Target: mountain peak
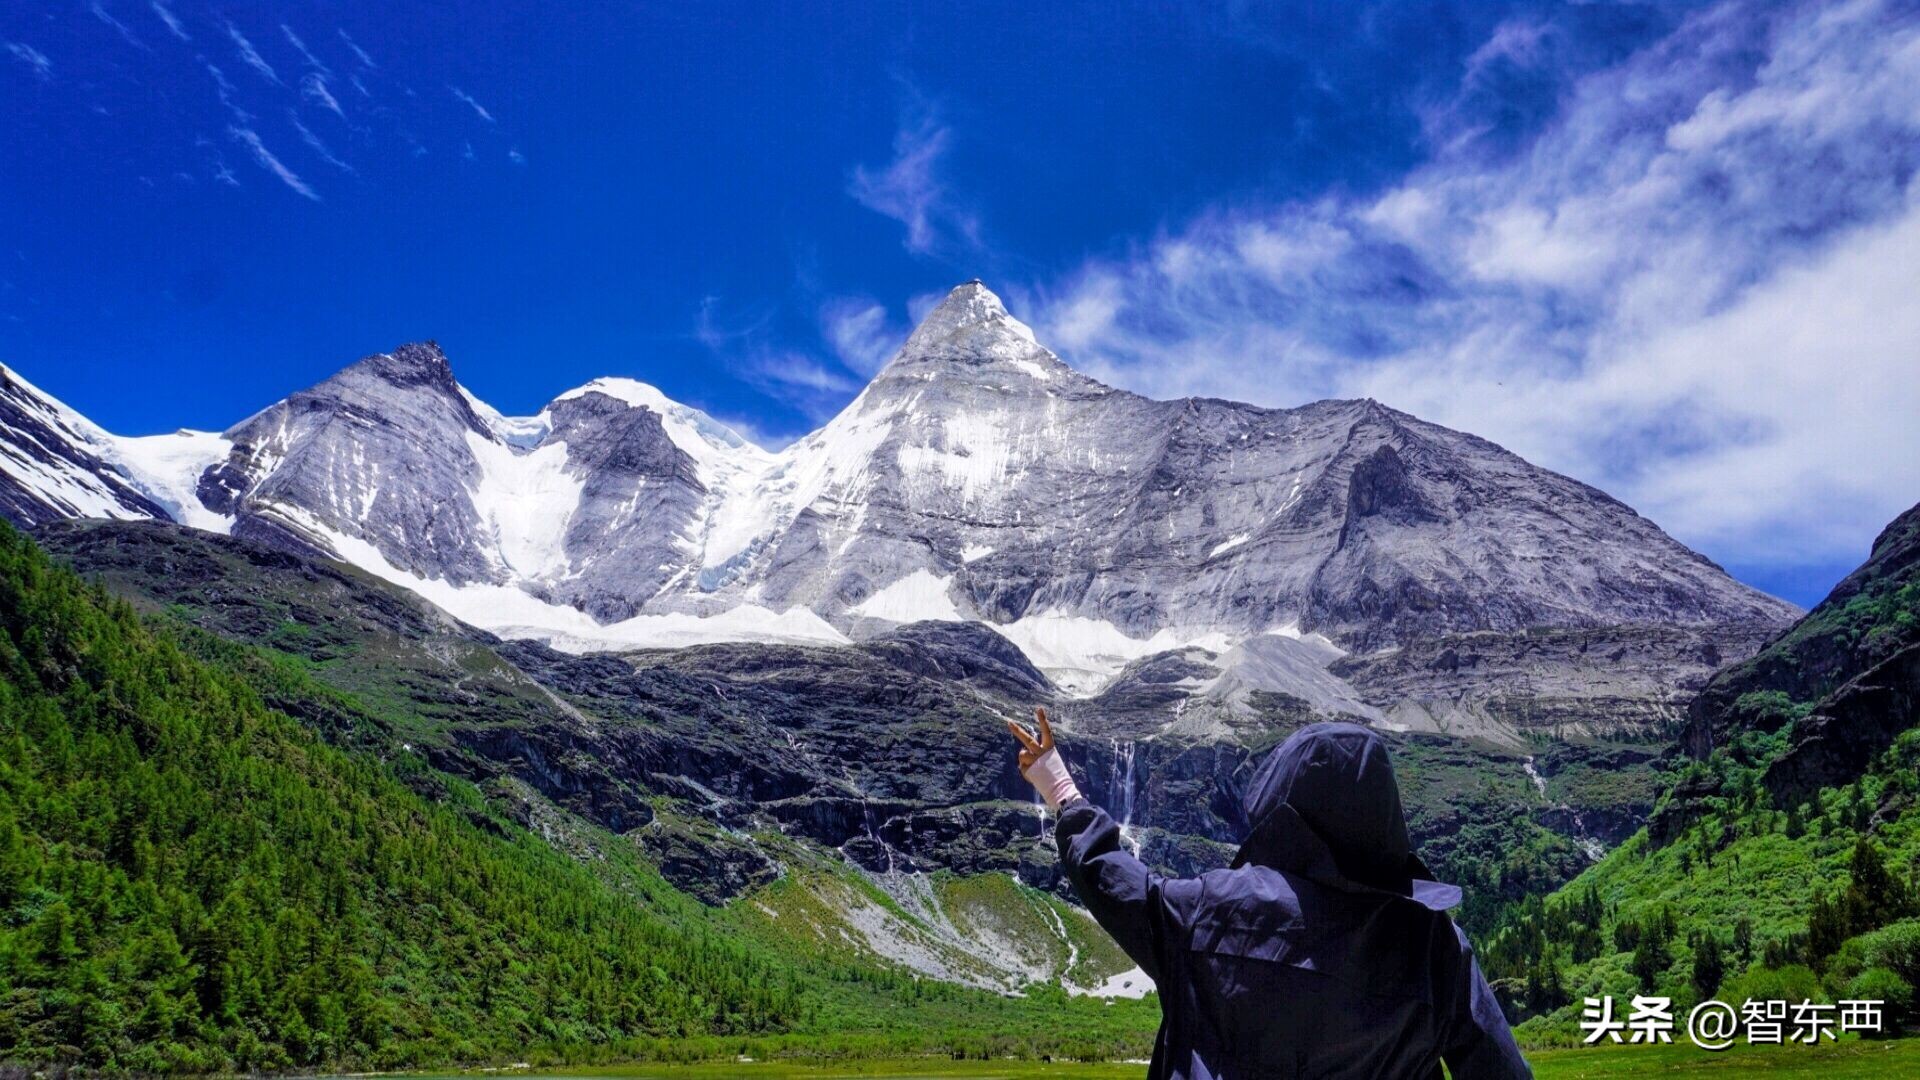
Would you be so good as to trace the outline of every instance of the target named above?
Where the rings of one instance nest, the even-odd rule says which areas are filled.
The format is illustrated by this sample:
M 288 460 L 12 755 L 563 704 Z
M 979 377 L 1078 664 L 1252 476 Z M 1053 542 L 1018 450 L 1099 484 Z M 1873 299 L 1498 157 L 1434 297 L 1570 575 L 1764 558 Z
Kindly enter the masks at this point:
M 664 416 L 677 409 L 686 408 L 668 397 L 652 384 L 625 377 L 601 377 L 559 395 L 549 405 L 595 393 L 615 399 L 633 407 L 645 408 Z
M 1044 382 L 1067 368 L 1039 343 L 1031 329 L 1010 314 L 999 297 L 976 278 L 954 288 L 919 324 L 888 368 L 896 372 L 930 362 L 945 366 L 957 363 L 976 368 L 1017 368 Z
M 434 386 L 451 396 L 459 391 L 448 360 L 435 340 L 403 344 L 392 351 L 367 356 L 354 367 L 399 387 Z
M 947 332 L 985 324 L 1004 322 L 1016 327 L 1030 339 L 1032 334 L 1025 326 L 1012 318 L 1000 298 L 979 279 L 975 278 L 953 288 L 942 301 L 923 319 L 915 336 L 922 330 L 933 328 Z

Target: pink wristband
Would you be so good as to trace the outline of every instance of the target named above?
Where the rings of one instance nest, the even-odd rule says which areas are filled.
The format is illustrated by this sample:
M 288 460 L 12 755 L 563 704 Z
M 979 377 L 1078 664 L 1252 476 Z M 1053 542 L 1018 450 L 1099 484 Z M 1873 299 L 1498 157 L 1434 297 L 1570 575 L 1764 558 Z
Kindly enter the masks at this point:
M 1057 749 L 1049 749 L 1023 771 L 1022 775 L 1037 790 L 1051 810 L 1057 812 L 1061 806 L 1080 795 L 1076 785 Z

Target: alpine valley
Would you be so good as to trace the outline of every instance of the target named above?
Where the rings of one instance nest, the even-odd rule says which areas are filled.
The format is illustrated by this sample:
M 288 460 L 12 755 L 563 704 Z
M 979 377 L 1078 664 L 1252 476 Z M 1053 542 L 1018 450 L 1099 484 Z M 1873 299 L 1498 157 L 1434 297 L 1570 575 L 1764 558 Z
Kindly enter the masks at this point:
M 1462 922 L 1494 939 L 1515 1012 L 1551 1017 L 1565 1002 L 1523 982 L 1576 962 L 1524 937 L 1573 878 L 1620 882 L 1649 845 L 1690 843 L 1771 788 L 1782 805 L 1849 783 L 1905 726 L 1888 720 L 1859 754 L 1837 732 L 1878 707 L 1847 679 L 1908 654 L 1817 636 L 1825 607 L 1788 634 L 1801 612 L 1740 583 L 1614 498 L 1478 439 L 1365 400 L 1269 409 L 1213 399 L 1152 400 L 1087 379 L 1052 354 L 978 281 L 956 287 L 837 418 L 776 454 L 639 381 L 605 378 L 559 395 L 534 417 L 506 417 L 465 389 L 431 341 L 370 356 L 220 432 L 118 437 L 0 368 L 0 510 L 46 553 L 142 615 L 126 632 L 176 638 L 192 661 L 225 671 L 293 734 L 398 780 L 411 814 L 448 814 L 483 842 L 537 850 L 696 940 L 738 940 L 809 971 L 726 1022 L 692 1010 L 673 1018 L 684 1033 L 821 1031 L 821 1000 L 879 1031 L 889 1023 L 848 1004 L 849 986 L 922 987 L 935 1008 L 1015 1009 L 1022 993 L 1121 999 L 1095 1052 L 1144 1047 L 1148 983 L 1075 907 L 1057 872 L 1045 815 L 1017 774 L 1002 721 L 1048 704 L 1086 793 L 1114 811 L 1147 862 L 1183 874 L 1225 864 L 1244 827 L 1238 795 L 1259 753 L 1305 722 L 1349 718 L 1389 732 L 1417 841 L 1436 873 L 1469 889 Z M 528 1037 L 419 1033 L 407 1053 L 356 1029 L 341 1042 L 206 1051 L 215 1067 L 482 1060 Z M 665 1030 L 651 1019 L 539 1031 L 554 1046 L 601 1045 Z M 373 978 L 397 978 L 394 958 L 373 958 Z

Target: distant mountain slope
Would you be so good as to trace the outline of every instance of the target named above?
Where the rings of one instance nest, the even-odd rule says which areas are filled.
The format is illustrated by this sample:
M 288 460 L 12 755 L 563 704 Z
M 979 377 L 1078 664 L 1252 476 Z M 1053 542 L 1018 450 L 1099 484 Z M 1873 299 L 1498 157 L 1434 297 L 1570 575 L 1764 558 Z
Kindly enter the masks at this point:
M 1481 945 L 1482 962 L 1517 1011 L 1542 1015 L 1532 1023 L 1540 1034 L 1573 1032 L 1581 997 L 1656 993 L 1741 1001 L 1748 997 L 1883 998 L 1892 1024 L 1919 1021 L 1920 901 L 1912 871 L 1920 862 L 1920 526 L 1918 506 L 1885 528 L 1867 561 L 1806 616 L 1751 657 L 1721 669 L 1693 701 L 1684 742 L 1695 758 L 1676 771 L 1646 827 L 1552 897 L 1531 900 L 1506 912 L 1503 929 Z
M 1133 660 L 1190 645 L 1221 651 L 1268 631 L 1318 636 L 1346 650 L 1368 652 L 1446 634 L 1552 627 L 1782 625 L 1795 610 L 1740 584 L 1614 499 L 1476 439 L 1366 401 L 1329 401 L 1279 411 L 1204 398 L 1159 402 L 1101 385 L 1061 363 L 981 283 L 956 287 L 840 416 L 777 455 L 764 452 L 714 420 L 632 380 L 599 380 L 557 398 L 535 417 L 506 418 L 463 389 L 432 342 L 372 356 L 216 435 L 119 440 L 18 383 L 0 420 L 0 510 L 25 524 L 72 516 L 163 517 L 349 561 L 415 590 L 470 623 L 576 650 L 737 640 L 835 644 L 917 620 L 986 620 L 1067 685 L 1091 690 Z
M 113 436 L 0 364 L 0 518 L 25 527 L 71 518 L 160 519 L 223 532 L 231 523 L 199 502 L 197 490 L 202 473 L 227 454 L 227 441 L 217 434 L 182 430 L 170 434 L 141 437 Z
M 134 519 L 171 517 L 167 511 L 113 467 L 108 437 L 92 424 L 5 368 L 0 366 L 0 516 L 25 526 L 78 517 Z
M 1254 754 L 1300 724 L 1337 712 L 1338 696 L 1312 703 L 1249 686 L 1256 670 L 1310 648 L 1258 648 L 1260 664 L 1232 664 L 1222 679 L 1205 654 L 1141 663 L 1104 695 L 1067 703 L 1013 645 L 981 624 L 919 623 L 836 649 L 740 642 L 613 655 L 569 656 L 532 641 L 504 641 L 456 622 L 411 594 L 354 568 L 162 523 L 76 522 L 47 527 L 40 536 L 57 557 L 149 610 L 282 657 L 302 674 L 379 709 L 328 707 L 282 690 L 276 669 L 251 670 L 268 702 L 341 741 L 385 754 L 397 746 L 490 792 L 525 791 L 600 827 L 632 836 L 676 884 L 710 901 L 755 900 L 781 870 L 823 861 L 882 883 L 898 904 L 920 904 L 926 874 L 1002 872 L 1043 891 L 1062 888 L 1040 808 L 1014 770 L 1001 719 L 1052 702 L 1065 720 L 1061 736 L 1085 790 L 1120 815 L 1150 862 L 1186 874 L 1223 865 L 1244 827 L 1237 794 Z M 1583 846 L 1617 839 L 1616 816 L 1645 811 L 1637 780 L 1618 769 L 1582 787 L 1611 751 L 1567 745 L 1538 759 L 1429 734 L 1388 735 L 1409 778 L 1406 795 L 1416 834 L 1442 873 L 1457 874 L 1489 902 L 1565 879 L 1590 859 Z M 1187 709 L 1230 713 L 1228 720 L 1154 734 L 1187 690 L 1168 682 L 1192 671 L 1213 682 Z M 972 979 L 1004 959 L 1002 946 L 978 940 Z M 775 834 L 813 854 L 768 845 Z
M 1703 690 L 1691 707 L 1685 744 L 1694 755 L 1702 758 L 1742 729 L 1775 730 L 1849 681 L 1891 660 L 1920 641 L 1920 505 L 1896 517 L 1876 539 L 1866 562 L 1835 586 L 1827 598 L 1757 654 L 1720 672 Z
M 56 569 L 26 538 L 0 522 L 0 912 L 0 952 L 8 961 L 8 1007 L 0 1013 L 0 1052 L 9 1059 L 141 1072 L 263 1070 L 316 1066 L 382 1066 L 524 1052 L 536 1021 L 544 1039 L 590 1046 L 659 1032 L 742 1033 L 786 1027 L 799 1019 L 798 975 L 713 936 L 704 912 L 626 858 L 606 873 L 508 827 L 476 795 L 403 758 L 391 766 L 338 751 L 263 704 L 234 673 L 197 658 L 68 571 Z

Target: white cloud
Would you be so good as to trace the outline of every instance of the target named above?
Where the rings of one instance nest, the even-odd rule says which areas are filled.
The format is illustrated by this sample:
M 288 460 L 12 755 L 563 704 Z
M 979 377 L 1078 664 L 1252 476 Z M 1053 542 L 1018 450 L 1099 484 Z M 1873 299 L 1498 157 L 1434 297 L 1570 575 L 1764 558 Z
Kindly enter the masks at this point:
M 941 122 L 932 107 L 916 101 L 895 133 L 892 160 L 882 167 L 855 166 L 850 175 L 848 193 L 864 207 L 900 222 L 906 227 L 905 246 L 917 254 L 935 254 L 958 247 L 973 249 L 980 246 L 980 228 L 977 216 L 959 203 L 942 175 L 942 165 L 952 140 L 952 129 Z
M 237 93 L 236 88 L 217 65 L 207 61 L 204 66 L 215 83 L 218 97 L 223 106 L 227 108 L 237 122 L 243 125 L 253 120 L 252 114 L 240 106 L 236 101 Z
M 494 123 L 495 119 L 489 111 L 470 95 L 457 87 L 447 87 L 455 98 L 471 107 L 479 117 L 488 123 Z
M 302 79 L 302 92 L 304 97 L 331 112 L 344 122 L 347 118 L 339 102 L 331 93 L 324 76 L 318 73 L 309 73 Z
M 322 73 L 331 74 L 330 69 L 312 53 L 306 44 L 288 24 L 282 22 L 279 27 L 288 41 L 311 67 Z
M 865 297 L 841 297 L 828 302 L 821 308 L 820 321 L 823 335 L 839 359 L 852 371 L 871 376 L 880 369 L 898 348 L 907 332 L 892 325 L 883 306 Z
M 155 14 L 175 37 L 182 41 L 188 41 L 192 39 L 177 16 L 160 0 L 150 0 L 150 6 Z
M 258 164 L 300 195 L 316 202 L 321 201 L 319 195 L 295 173 L 281 162 L 264 144 L 257 133 L 249 128 L 230 126 L 228 130 L 231 137 L 245 146 L 252 154 Z
M 771 341 L 770 316 L 724 321 L 719 297 L 707 297 L 700 306 L 693 332 L 694 338 L 744 380 L 766 394 L 789 405 L 816 422 L 829 418 L 861 387 L 861 381 L 841 367 L 820 360 L 800 350 L 780 346 Z
M 1200 392 L 1286 406 L 1321 397 L 1369 397 L 1493 439 L 1538 462 L 1601 486 L 1723 562 L 1781 565 L 1859 557 L 1881 524 L 1920 496 L 1920 265 L 1920 28 L 1876 0 L 1798 7 L 1729 3 L 1692 15 L 1667 38 L 1567 87 L 1557 117 L 1531 144 L 1493 154 L 1477 139 L 1470 107 L 1443 103 L 1428 118 L 1434 158 L 1384 195 L 1206 212 L 1119 257 L 1094 261 L 1026 298 L 1046 338 L 1093 375 L 1161 397 Z M 1551 49 L 1551 29 L 1512 23 L 1493 34 L 1478 62 L 1522 63 Z
M 90 9 L 97 19 L 114 30 L 129 44 L 144 50 L 149 49 L 126 24 L 109 12 L 99 0 L 95 0 L 90 5 Z
M 47 80 L 51 79 L 52 64 L 48 56 L 26 43 L 8 41 L 4 44 L 8 52 L 25 65 L 40 79 Z
M 265 79 L 276 85 L 283 85 L 274 68 L 263 58 L 250 41 L 234 24 L 228 22 L 227 27 L 230 36 L 241 59 Z
M 335 156 L 323 141 L 302 123 L 295 111 L 289 110 L 289 121 L 303 140 L 314 153 L 324 161 L 349 174 L 356 174 L 356 170 L 351 165 Z
M 369 68 L 374 68 L 378 66 L 368 54 L 349 36 L 344 28 L 338 30 L 339 36 L 362 64 Z

